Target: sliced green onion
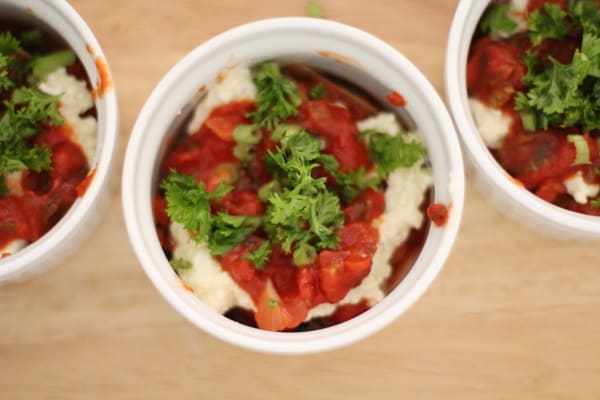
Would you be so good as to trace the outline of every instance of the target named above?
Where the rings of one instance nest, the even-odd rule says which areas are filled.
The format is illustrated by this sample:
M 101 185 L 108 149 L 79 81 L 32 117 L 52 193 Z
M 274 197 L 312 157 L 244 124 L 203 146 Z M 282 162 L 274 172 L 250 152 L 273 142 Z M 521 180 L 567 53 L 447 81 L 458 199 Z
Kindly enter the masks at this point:
M 314 247 L 310 245 L 302 245 L 295 250 L 293 254 L 293 260 L 295 265 L 299 266 L 311 264 L 316 259 L 317 253 Z
M 233 133 L 233 137 L 236 143 L 250 144 L 251 145 L 256 144 L 260 142 L 261 138 L 260 132 L 257 130 L 257 126 L 253 124 L 247 125 L 238 125 L 235 129 Z
M 326 97 L 327 93 L 325 88 L 322 83 L 318 83 L 310 89 L 309 94 L 309 98 L 313 100 L 321 99 L 325 97 Z
M 304 130 L 301 126 L 297 125 L 289 124 L 285 124 L 281 123 L 273 131 L 271 135 L 271 140 L 276 141 L 281 141 L 284 137 L 294 135 Z
M 315 18 L 325 18 L 325 13 L 324 9 L 317 1 L 313 0 L 309 0 L 307 3 L 306 10 L 307 16 Z
M 181 258 L 178 258 L 171 260 L 170 265 L 171 263 L 172 268 L 176 270 L 179 269 L 188 269 L 192 268 L 192 263 L 188 261 Z
M 43 56 L 38 58 L 33 61 L 32 66 L 31 78 L 36 82 L 40 82 L 44 80 L 48 74 L 60 68 L 73 64 L 76 59 L 76 54 L 70 49 L 60 51 Z
M 252 158 L 250 153 L 251 147 L 252 146 L 244 143 L 239 143 L 234 146 L 233 153 L 236 158 L 243 162 L 248 161 Z
M 590 154 L 589 147 L 584 137 L 580 135 L 576 134 L 567 135 L 567 140 L 575 146 L 576 152 L 576 156 L 574 164 L 586 164 L 590 163 Z
M 271 196 L 273 194 L 281 191 L 281 184 L 276 180 L 272 180 L 272 181 L 267 183 L 260 187 L 258 191 L 258 195 L 261 201 L 266 203 Z
M 529 112 L 522 111 L 520 114 L 523 127 L 528 131 L 531 132 L 535 131 L 536 127 L 536 118 L 534 114 Z
M 248 124 L 244 125 L 239 125 L 234 129 L 233 138 L 236 143 L 233 150 L 234 156 L 242 162 L 249 161 L 252 157 L 251 153 L 250 153 L 252 146 L 260 142 L 261 136 L 256 124 Z

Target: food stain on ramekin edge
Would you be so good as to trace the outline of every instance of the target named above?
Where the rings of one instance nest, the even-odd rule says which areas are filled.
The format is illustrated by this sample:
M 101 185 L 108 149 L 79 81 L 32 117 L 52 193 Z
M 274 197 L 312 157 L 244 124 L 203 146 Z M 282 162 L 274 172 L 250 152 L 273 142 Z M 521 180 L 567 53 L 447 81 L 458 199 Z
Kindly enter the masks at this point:
M 442 227 L 446 225 L 449 219 L 450 214 L 452 207 L 452 202 L 447 205 L 440 203 L 433 203 L 427 208 L 426 213 L 429 219 L 433 222 L 436 227 Z
M 351 66 L 363 70 L 363 66 L 356 60 L 347 56 L 334 52 L 326 50 L 320 50 L 316 53 L 323 57 L 328 58 L 336 62 L 336 63 Z
M 87 190 L 91 183 L 94 177 L 98 167 L 97 166 L 95 167 L 89 171 L 85 178 L 76 186 L 76 192 L 79 197 L 83 197 L 83 196 Z
M 520 188 L 526 189 L 525 186 L 522 181 L 512 176 L 511 174 L 507 173 L 506 174 L 506 175 L 510 181 Z
M 391 91 L 386 97 L 387 101 L 393 106 L 401 107 L 405 107 L 407 105 L 407 101 L 406 100 L 401 94 L 396 91 Z
M 96 87 L 92 90 L 92 94 L 94 98 L 99 98 L 103 96 L 112 86 L 112 79 L 106 61 L 103 57 L 97 56 L 92 46 L 87 42 L 86 47 L 88 52 L 94 59 L 94 60 L 98 74 L 98 78 L 96 82 Z

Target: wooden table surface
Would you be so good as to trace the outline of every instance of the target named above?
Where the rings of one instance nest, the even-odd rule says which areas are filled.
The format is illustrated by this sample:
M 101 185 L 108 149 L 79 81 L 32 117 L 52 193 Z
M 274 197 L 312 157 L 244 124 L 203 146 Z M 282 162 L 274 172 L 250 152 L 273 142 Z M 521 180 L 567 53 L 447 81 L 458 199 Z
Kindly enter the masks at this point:
M 236 348 L 207 335 L 184 320 L 161 297 L 143 273 L 128 242 L 118 192 L 102 226 L 79 252 L 61 265 L 33 279 L 0 287 L 0 399 L 118 399 L 122 398 L 267 399 L 595 399 L 600 398 L 600 253 L 595 245 L 559 242 L 538 236 L 502 217 L 469 183 L 464 218 L 457 243 L 440 276 L 414 308 L 386 328 L 367 339 L 343 349 L 309 356 L 279 356 L 260 354 Z M 305 15 L 305 1 L 175 0 L 75 0 L 71 2 L 93 30 L 107 54 L 120 99 L 122 149 L 126 143 L 140 107 L 161 76 L 187 52 L 214 35 L 239 24 L 268 17 Z M 443 66 L 447 34 L 457 0 L 321 0 L 329 18 L 362 28 L 382 38 L 413 60 L 443 96 Z

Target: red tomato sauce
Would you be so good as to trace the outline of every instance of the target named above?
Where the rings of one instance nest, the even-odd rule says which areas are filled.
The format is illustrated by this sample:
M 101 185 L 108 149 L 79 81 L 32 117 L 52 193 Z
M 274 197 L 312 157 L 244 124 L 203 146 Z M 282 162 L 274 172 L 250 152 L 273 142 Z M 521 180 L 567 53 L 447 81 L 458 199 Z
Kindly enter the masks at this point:
M 371 223 L 384 213 L 385 202 L 382 190 L 367 189 L 342 208 L 346 224 L 338 230 L 340 241 L 337 248 L 321 251 L 312 264 L 301 266 L 294 265 L 291 254 L 286 254 L 279 245 L 273 243 L 268 263 L 260 270 L 245 255 L 255 250 L 266 240 L 260 229 L 228 253 L 216 257 L 222 267 L 240 287 L 250 295 L 257 309 L 256 314 L 237 308 L 228 311 L 227 316 L 245 324 L 271 330 L 312 329 L 342 322 L 369 309 L 365 302 L 339 307 L 333 315 L 303 324 L 310 309 L 323 303 L 337 303 L 369 274 L 379 237 L 378 231 Z M 216 107 L 197 131 L 175 143 L 164 158 L 160 180 L 172 170 L 195 176 L 198 182 L 203 182 L 208 190 L 212 190 L 221 182 L 233 183 L 234 189 L 212 208 L 235 215 L 262 216 L 266 208 L 257 195 L 258 188 L 272 179 L 262 157 L 277 145 L 265 133 L 255 148 L 256 155 L 247 168 L 238 168 L 240 163 L 233 154 L 234 142 L 232 138 L 233 127 L 241 123 L 252 123 L 245 115 L 256 108 L 254 102 L 238 101 Z M 356 125 L 356 112 L 332 103 L 329 98 L 314 100 L 305 98 L 299 109 L 298 115 L 289 121 L 317 134 L 324 142 L 323 151 L 335 157 L 343 172 L 372 166 L 365 144 L 359 140 Z M 168 256 L 174 245 L 169 235 L 169 218 L 165 212 L 166 201 L 159 191 L 154 197 L 153 206 L 158 237 Z M 416 234 L 408 240 L 412 249 L 421 249 L 425 236 Z M 400 254 L 395 263 L 400 265 L 404 258 Z M 332 90 L 334 98 L 339 95 Z
M 22 193 L 10 194 L 0 197 L 0 249 L 17 238 L 31 243 L 38 239 L 58 222 L 79 196 L 77 188 L 85 179 L 89 169 L 87 160 L 80 146 L 71 140 L 71 130 L 66 124 L 60 127 L 48 127 L 34 138 L 34 144 L 48 147 L 52 153 L 51 161 L 53 169 L 44 172 L 24 171 L 21 178 Z
M 394 106 L 403 107 L 407 105 L 406 99 L 399 93 L 395 91 L 394 91 L 389 94 L 388 93 L 387 99 L 390 104 Z
M 522 59 L 527 51 L 533 51 L 542 66 L 548 66 L 552 58 L 561 63 L 571 63 L 575 50 L 581 46 L 581 33 L 567 36 L 561 40 L 547 39 L 533 47 L 526 32 L 515 34 L 505 39 L 493 39 L 488 36 L 476 36 L 471 44 L 467 66 L 467 88 L 469 96 L 475 98 L 488 106 L 501 110 L 512 118 L 510 130 L 500 149 L 489 149 L 498 162 L 518 184 L 545 200 L 566 209 L 586 214 L 600 216 L 600 207 L 592 206 L 590 201 L 586 204 L 578 204 L 567 191 L 564 181 L 580 171 L 587 184 L 600 184 L 600 155 L 599 151 L 600 131 L 584 132 L 578 128 L 562 128 L 552 127 L 547 130 L 539 129 L 534 132 L 529 132 L 523 127 L 520 114 L 515 108 L 514 94 L 528 90 L 524 80 L 528 68 Z M 575 164 L 576 147 L 566 139 L 569 134 L 581 134 L 588 145 L 590 157 L 589 164 Z M 560 0 L 546 1 L 530 0 L 528 7 L 528 12 L 541 8 L 545 3 L 557 3 L 565 10 L 566 1 Z
M 439 203 L 435 203 L 430 205 L 427 209 L 426 213 L 428 217 L 436 226 L 440 227 L 445 226 L 448 221 L 449 215 L 449 207 L 443 204 Z

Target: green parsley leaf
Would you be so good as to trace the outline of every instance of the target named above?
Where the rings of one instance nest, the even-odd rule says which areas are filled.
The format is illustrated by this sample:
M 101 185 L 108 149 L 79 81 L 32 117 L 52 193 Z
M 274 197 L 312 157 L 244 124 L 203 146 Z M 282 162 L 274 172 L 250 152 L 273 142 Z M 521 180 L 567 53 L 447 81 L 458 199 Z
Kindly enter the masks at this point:
M 323 84 L 322 83 L 318 83 L 311 88 L 309 92 L 309 98 L 313 100 L 322 99 L 326 97 L 327 96 L 327 92 Z
M 590 60 L 590 65 L 588 71 L 588 75 L 596 78 L 600 78 L 600 37 L 597 35 L 589 33 L 584 33 L 582 40 L 581 52 Z
M 334 248 L 340 240 L 335 230 L 343 225 L 344 217 L 338 197 L 325 186 L 326 178 L 312 178 L 312 170 L 319 165 L 318 161 L 321 157 L 319 140 L 313 137 L 303 129 L 293 126 L 284 126 L 273 132 L 272 138 L 280 140 L 280 146 L 267 154 L 266 161 L 271 167 L 282 185 L 282 191 L 273 193 L 268 199 L 269 204 L 265 213 L 265 229 L 274 243 L 279 243 L 286 253 L 294 252 L 294 260 L 305 260 L 305 255 L 310 254 L 309 246 L 319 251 L 328 248 Z
M 242 258 L 252 261 L 255 267 L 260 270 L 263 270 L 269 258 L 271 252 L 270 243 L 269 241 L 264 241 L 258 248 L 252 252 L 245 254 Z
M 25 119 L 31 123 L 35 124 L 40 123 L 48 123 L 55 126 L 61 125 L 63 120 L 58 110 L 58 103 L 60 96 L 49 95 L 34 88 L 21 88 L 14 91 L 11 102 L 6 104 L 8 109 L 13 113 L 13 117 L 19 119 Z
M 232 187 L 221 183 L 213 192 L 206 192 L 203 182 L 197 183 L 194 177 L 177 173 L 173 171 L 161 184 L 161 188 L 165 190 L 167 203 L 167 215 L 173 220 L 183 225 L 189 231 L 196 242 L 203 243 L 207 243 L 209 234 L 211 231 L 211 215 L 210 200 L 220 198 L 232 190 Z
M 529 87 L 526 93 L 516 93 L 515 100 L 516 110 L 528 112 L 535 116 L 536 124 L 546 129 L 552 125 L 564 127 L 579 126 L 585 130 L 597 129 L 600 125 L 600 116 L 597 112 L 600 101 L 600 81 L 589 73 L 594 70 L 593 62 L 590 57 L 577 49 L 570 64 L 562 64 L 550 57 L 551 67 L 534 75 L 528 77 Z M 595 39 L 584 33 L 584 39 L 586 43 L 586 49 L 592 56 L 596 54 Z
M 315 0 L 308 0 L 306 7 L 306 15 L 313 18 L 324 18 L 326 17 L 324 8 L 323 7 L 320 3 Z
M 581 27 L 585 32 L 597 35 L 600 35 L 600 6 L 595 0 L 570 0 L 567 4 L 567 10 L 568 14 L 575 26 Z
M 488 32 L 495 36 L 507 36 L 514 32 L 518 24 L 509 17 L 509 4 L 495 4 L 490 7 L 481 21 L 480 28 L 484 33 Z
M 10 79 L 9 72 L 10 74 L 9 67 L 9 58 L 4 55 L 0 53 L 0 91 L 4 91 L 14 87 L 14 82 Z
M 294 189 L 286 189 L 281 193 L 276 193 L 269 198 L 269 205 L 265 213 L 265 229 L 275 243 L 280 243 L 285 252 L 290 253 L 294 247 L 299 252 L 303 252 L 302 246 L 312 245 L 319 250 L 335 247 L 339 241 L 335 230 L 343 225 L 344 216 L 340 206 L 339 199 L 336 195 L 326 189 L 324 179 L 313 180 L 307 177 Z
M 279 65 L 275 62 L 269 61 L 260 65 L 253 79 L 253 81 L 257 89 L 257 101 L 258 109 L 248 114 L 248 117 L 261 126 L 269 129 L 273 129 L 281 122 L 297 114 L 297 107 L 301 104 L 301 100 L 298 90 L 292 81 L 284 77 L 281 73 Z
M 245 240 L 261 223 L 261 217 L 245 216 L 236 216 L 221 212 L 215 215 L 211 214 L 211 200 L 220 199 L 232 190 L 232 186 L 221 183 L 213 192 L 206 192 L 203 182 L 197 183 L 192 176 L 172 172 L 162 183 L 161 188 L 165 190 L 167 205 L 166 213 L 172 220 L 181 224 L 189 231 L 195 241 L 199 243 L 206 243 L 212 255 L 218 255 L 226 253 Z
M 4 58 L 3 67 L 4 73 L 1 74 L 5 76 L 3 86 L 0 90 L 11 89 L 20 86 L 24 76 L 28 71 L 29 54 L 25 50 L 21 48 L 21 42 L 8 31 L 0 34 L 0 56 Z M 5 93 L 2 97 L 10 97 L 10 93 Z M 10 85 L 7 81 L 10 80 Z
M 280 147 L 276 152 L 269 151 L 265 159 L 267 165 L 270 166 L 274 174 L 280 178 L 281 182 L 284 186 L 293 187 L 303 180 L 318 164 L 317 162 L 321 155 L 320 149 L 321 145 L 319 141 L 300 127 L 295 125 L 287 125 L 281 124 L 272 133 L 271 139 L 275 141 L 280 141 Z
M 600 198 L 596 198 L 598 199 L 594 199 L 590 201 L 590 205 L 594 207 L 600 207 Z
M 44 125 L 60 126 L 63 121 L 58 109 L 59 96 L 53 96 L 42 92 L 36 88 L 24 86 L 27 82 L 25 78 L 32 68 L 37 69 L 45 64 L 47 68 L 57 64 L 48 62 L 56 57 L 55 55 L 41 56 L 31 53 L 39 44 L 43 44 L 43 33 L 39 30 L 33 30 L 22 33 L 19 41 L 11 32 L 0 33 L 0 97 L 6 99 L 0 107 L 1 112 L 0 119 L 0 173 L 30 169 L 37 172 L 51 168 L 51 152 L 47 147 L 31 146 L 30 139 L 39 133 Z M 64 58 L 64 54 L 69 53 L 73 63 L 75 59 L 74 53 L 68 49 L 57 58 Z
M 220 212 L 212 217 L 212 221 L 211 231 L 208 240 L 208 246 L 212 255 L 219 255 L 224 254 L 230 251 L 236 246 L 241 243 L 253 232 L 257 229 L 261 222 L 261 218 L 252 216 L 235 216 Z
M 60 125 L 62 121 L 57 105 L 59 97 L 47 95 L 34 88 L 21 88 L 14 91 L 10 100 L 4 102 L 6 110 L 0 119 L 0 173 L 29 169 L 36 171 L 47 170 L 51 165 L 51 156 L 49 148 L 37 146 L 32 147 L 28 144 L 28 140 L 40 131 L 39 125 L 43 123 L 51 125 Z
M 51 162 L 51 152 L 49 148 L 40 146 L 28 147 L 21 143 L 20 144 L 6 148 L 0 153 L 0 171 L 7 172 L 12 172 L 29 169 L 38 172 L 49 169 Z
M 366 170 L 362 167 L 359 169 L 345 173 L 339 171 L 333 174 L 333 175 L 337 182 L 341 187 L 340 191 L 343 198 L 347 203 L 351 203 L 354 199 L 357 196 L 368 188 L 375 189 L 378 187 L 381 182 L 381 177 L 377 176 L 367 177 Z
M 399 133 L 393 136 L 374 130 L 367 130 L 360 133 L 361 137 L 365 138 L 371 159 L 377 164 L 377 170 L 378 174 L 382 179 L 386 179 L 388 174 L 398 168 L 409 168 L 424 157 L 425 150 L 422 144 L 414 140 L 409 142 L 405 141 L 402 134 Z
M 527 52 L 523 55 L 522 60 L 525 64 L 527 68 L 527 74 L 523 78 L 523 82 L 527 85 L 531 85 L 535 80 L 536 76 L 539 72 L 540 66 L 541 65 L 535 53 L 531 50 L 527 50 Z
M 537 45 L 546 39 L 559 39 L 565 36 L 569 32 L 569 27 L 566 21 L 566 12 L 562 11 L 558 4 L 546 3 L 542 8 L 534 10 L 529 16 L 528 21 L 528 31 L 530 39 L 533 45 Z
M 21 45 L 18 39 L 9 32 L 0 33 L 0 53 L 5 54 L 10 54 L 15 52 L 21 48 Z
M 192 263 L 184 259 L 180 258 L 178 258 L 171 260 L 170 263 L 173 269 L 177 270 L 180 269 L 191 269 L 193 265 L 192 264 Z
M 5 179 L 3 175 L 0 175 L 0 197 L 3 196 L 8 193 L 8 189 L 6 185 Z
M 362 167 L 356 170 L 345 173 L 339 170 L 339 164 L 333 156 L 326 154 L 322 154 L 320 160 L 323 166 L 334 178 L 340 187 L 339 190 L 342 197 L 346 203 L 351 203 L 356 196 L 368 188 L 375 189 L 381 182 L 381 178 L 378 176 L 367 178 L 365 169 Z

